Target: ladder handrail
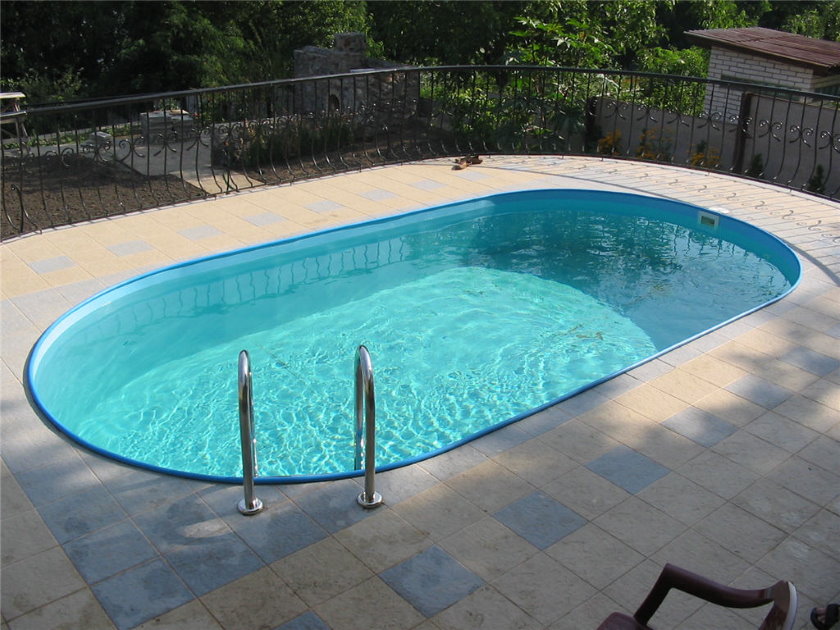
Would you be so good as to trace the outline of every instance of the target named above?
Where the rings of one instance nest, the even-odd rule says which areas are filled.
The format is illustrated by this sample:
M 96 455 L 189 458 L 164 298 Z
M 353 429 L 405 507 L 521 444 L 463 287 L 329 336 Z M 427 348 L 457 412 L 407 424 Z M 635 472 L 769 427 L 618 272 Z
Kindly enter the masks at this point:
M 357 471 L 361 468 L 362 448 L 364 444 L 364 456 L 365 486 L 363 491 L 358 495 L 357 500 L 360 505 L 367 509 L 378 507 L 383 500 L 380 494 L 375 491 L 375 392 L 372 362 L 369 352 L 363 344 L 357 348 L 355 363 L 355 440 L 354 467 Z
M 253 403 L 252 376 L 249 355 L 246 350 L 242 350 L 239 355 L 238 372 L 238 391 L 241 445 L 243 466 L 243 484 L 244 498 L 237 505 L 239 511 L 244 515 L 254 515 L 264 508 L 263 502 L 254 494 L 254 479 L 256 475 L 256 440 L 254 436 Z

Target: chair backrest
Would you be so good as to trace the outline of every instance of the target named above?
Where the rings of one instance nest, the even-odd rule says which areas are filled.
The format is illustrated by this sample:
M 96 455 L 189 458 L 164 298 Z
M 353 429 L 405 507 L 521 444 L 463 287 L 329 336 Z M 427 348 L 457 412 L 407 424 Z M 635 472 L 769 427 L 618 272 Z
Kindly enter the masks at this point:
M 792 583 L 782 580 L 767 588 L 752 590 L 731 588 L 671 564 L 666 565 L 647 597 L 633 616 L 636 622 L 646 627 L 647 623 L 663 601 L 669 590 L 673 588 L 721 606 L 733 608 L 755 608 L 772 602 L 773 604 L 758 630 L 792 630 L 794 624 L 798 600 L 797 592 Z

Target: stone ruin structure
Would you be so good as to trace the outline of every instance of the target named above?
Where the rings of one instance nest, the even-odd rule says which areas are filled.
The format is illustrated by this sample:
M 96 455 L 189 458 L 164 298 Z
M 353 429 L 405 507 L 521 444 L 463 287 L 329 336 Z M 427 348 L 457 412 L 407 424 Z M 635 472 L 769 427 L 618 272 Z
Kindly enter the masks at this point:
M 391 115 L 409 116 L 415 114 L 419 97 L 419 78 L 417 74 L 399 71 L 412 68 L 406 65 L 368 57 L 366 37 L 363 33 L 342 33 L 334 35 L 334 44 L 332 48 L 309 46 L 294 51 L 294 74 L 296 78 L 352 73 L 359 73 L 354 77 L 301 83 L 296 91 L 296 112 L 328 112 L 357 113 L 387 107 Z M 392 69 L 393 73 L 369 74 L 364 71 Z

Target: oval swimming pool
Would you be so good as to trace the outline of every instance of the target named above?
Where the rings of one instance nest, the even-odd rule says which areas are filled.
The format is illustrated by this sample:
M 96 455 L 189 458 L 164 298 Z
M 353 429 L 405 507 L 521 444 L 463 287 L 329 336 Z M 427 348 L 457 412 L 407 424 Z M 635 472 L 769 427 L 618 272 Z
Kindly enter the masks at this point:
M 508 193 L 441 206 L 179 264 L 135 278 L 92 297 L 62 316 L 44 333 L 31 352 L 26 373 L 31 396 L 44 415 L 62 431 L 89 448 L 122 461 L 176 474 L 234 482 L 241 476 L 237 397 L 237 358 L 243 348 L 251 354 L 260 481 L 300 481 L 353 475 L 353 356 L 358 345 L 365 344 L 373 357 L 377 394 L 377 466 L 391 468 L 441 452 L 561 400 L 785 295 L 797 284 L 801 269 L 794 253 L 778 239 L 743 222 L 687 204 L 646 196 L 582 190 L 542 190 Z

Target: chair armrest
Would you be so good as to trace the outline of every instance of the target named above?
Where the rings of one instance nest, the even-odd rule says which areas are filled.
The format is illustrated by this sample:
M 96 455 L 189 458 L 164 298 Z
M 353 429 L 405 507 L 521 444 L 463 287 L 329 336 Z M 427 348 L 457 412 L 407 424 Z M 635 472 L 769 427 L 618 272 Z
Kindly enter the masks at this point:
M 640 624 L 647 624 L 672 588 L 676 589 L 718 605 L 733 608 L 750 608 L 760 606 L 773 601 L 772 588 L 752 590 L 737 589 L 723 585 L 671 564 L 666 564 L 656 582 L 647 597 L 633 616 Z

